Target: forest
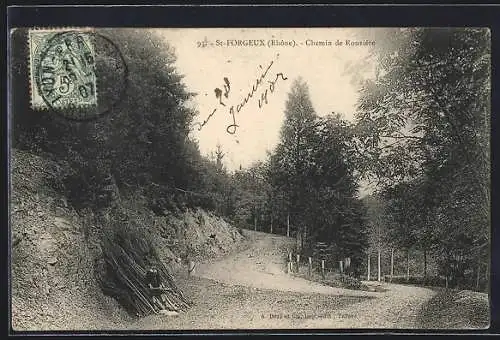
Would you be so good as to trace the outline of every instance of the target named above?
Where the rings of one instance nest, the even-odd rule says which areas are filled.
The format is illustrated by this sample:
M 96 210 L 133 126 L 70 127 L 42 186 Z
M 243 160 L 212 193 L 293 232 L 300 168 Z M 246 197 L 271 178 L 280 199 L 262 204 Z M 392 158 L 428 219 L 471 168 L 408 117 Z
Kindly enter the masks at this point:
M 142 196 L 154 214 L 174 213 L 197 207 L 212 211 L 238 227 L 300 238 L 300 252 L 305 255 L 314 253 L 317 242 L 327 243 L 333 259 L 351 258 L 351 276 L 367 276 L 367 255 L 374 252 L 386 257 L 396 250 L 408 260 L 411 254 L 423 254 L 423 276 L 443 276 L 447 286 L 483 290 L 488 288 L 490 253 L 490 33 L 487 29 L 408 28 L 380 30 L 372 57 L 377 66 L 375 79 L 364 80 L 359 89 L 359 99 L 354 121 L 346 120 L 341 112 L 316 112 L 309 93 L 309 84 L 301 77 L 291 80 L 279 141 L 266 157 L 249 167 L 230 172 L 224 164 L 225 149 L 215 144 L 211 155 L 202 155 L 198 143 L 189 136 L 199 112 L 185 103 L 197 96 L 183 84 L 183 77 L 175 67 L 176 57 L 171 47 L 153 31 L 143 30 L 102 29 L 101 34 L 111 37 L 122 53 L 128 69 L 126 94 L 121 102 L 107 114 L 94 120 L 70 121 L 50 111 L 35 111 L 30 107 L 26 43 L 27 30 L 19 29 L 13 32 L 13 52 L 11 104 L 17 109 L 11 120 L 13 147 L 69 164 L 73 171 L 52 185 L 69 198 L 69 203 L 79 210 L 108 211 L 119 214 L 117 199 L 113 194 Z M 98 88 L 104 88 L 113 77 L 111 67 L 101 69 Z M 360 197 L 361 183 L 371 183 L 376 189 L 367 196 Z M 435 263 L 435 273 L 427 274 L 427 262 Z M 337 86 L 333 85 L 325 89 L 325 96 Z M 405 273 L 410 281 L 409 265 Z M 100 60 L 104 65 L 113 61 Z

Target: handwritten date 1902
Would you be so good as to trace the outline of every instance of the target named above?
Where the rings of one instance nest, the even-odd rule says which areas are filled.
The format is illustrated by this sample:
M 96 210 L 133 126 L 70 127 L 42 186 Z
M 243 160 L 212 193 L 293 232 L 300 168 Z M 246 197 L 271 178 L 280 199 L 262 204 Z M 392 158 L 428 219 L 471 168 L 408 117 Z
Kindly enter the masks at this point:
M 273 93 L 275 89 L 275 84 L 280 80 L 286 80 L 289 78 L 285 77 L 281 72 L 276 74 L 275 79 L 271 81 L 268 81 L 269 84 L 261 94 L 260 98 L 258 100 L 258 104 L 260 110 L 264 105 L 268 103 L 268 93 Z M 230 134 L 236 134 L 236 129 L 240 126 L 236 124 L 236 120 L 235 113 L 239 113 L 244 104 L 248 101 L 248 98 L 252 97 L 254 92 L 252 86 L 252 90 L 247 96 L 242 103 L 237 105 L 235 111 L 235 107 L 233 106 L 229 109 L 229 113 L 232 118 L 232 124 L 227 126 L 226 131 Z
M 225 128 L 228 134 L 235 134 L 237 129 L 239 126 L 236 122 L 236 113 L 239 113 L 261 87 L 275 61 L 271 61 L 265 69 L 260 65 L 262 72 L 253 84 L 251 89 L 243 99 L 236 105 L 231 106 L 228 111 L 232 119 L 232 123 Z M 261 93 L 257 103 L 260 110 L 264 105 L 268 103 L 268 97 L 269 93 L 273 93 L 275 91 L 276 85 L 279 80 L 285 80 L 289 79 L 281 72 L 275 74 L 274 80 L 267 80 L 267 85 Z M 226 106 L 222 99 L 223 95 L 228 100 L 231 87 L 229 79 L 224 76 L 224 85 L 223 87 L 224 91 L 219 88 L 214 90 L 217 99 L 218 99 L 221 106 Z M 196 123 L 199 131 L 205 126 L 213 115 L 217 112 L 217 108 L 214 108 L 210 115 L 201 123 Z

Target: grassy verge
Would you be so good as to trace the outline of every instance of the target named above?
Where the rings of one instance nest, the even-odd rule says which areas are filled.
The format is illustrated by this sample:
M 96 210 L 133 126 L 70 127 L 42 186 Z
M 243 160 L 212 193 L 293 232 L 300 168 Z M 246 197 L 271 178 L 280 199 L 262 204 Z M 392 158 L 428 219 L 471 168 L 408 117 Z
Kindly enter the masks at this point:
M 295 273 L 292 275 L 311 281 L 323 284 L 332 287 L 348 289 L 365 291 L 382 292 L 386 290 L 381 287 L 369 285 L 369 286 L 363 283 L 359 280 L 353 277 L 344 274 L 334 273 L 327 272 L 324 279 L 321 274 L 314 272 L 310 275 L 303 273 Z
M 437 294 L 424 305 L 419 312 L 418 319 L 422 328 L 431 329 L 483 329 L 488 328 L 490 319 L 489 303 L 487 294 L 470 291 L 439 288 L 435 288 Z

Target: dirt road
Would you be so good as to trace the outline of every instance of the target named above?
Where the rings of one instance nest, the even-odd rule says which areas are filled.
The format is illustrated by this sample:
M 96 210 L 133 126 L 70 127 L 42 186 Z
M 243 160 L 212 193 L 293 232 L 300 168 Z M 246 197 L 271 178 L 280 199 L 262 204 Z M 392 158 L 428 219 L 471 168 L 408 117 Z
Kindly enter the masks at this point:
M 435 294 L 431 289 L 417 287 L 382 283 L 385 292 L 368 292 L 329 287 L 288 275 L 284 272 L 285 266 L 283 258 L 287 248 L 291 246 L 293 241 L 284 237 L 255 232 L 246 232 L 250 247 L 244 251 L 216 260 L 198 265 L 194 277 L 180 275 L 179 284 L 193 300 L 195 304 L 190 310 L 176 317 L 154 315 L 140 320 L 130 325 L 132 329 L 251 329 L 259 328 L 270 329 L 305 328 L 327 329 L 352 328 L 418 328 L 417 313 L 420 307 Z

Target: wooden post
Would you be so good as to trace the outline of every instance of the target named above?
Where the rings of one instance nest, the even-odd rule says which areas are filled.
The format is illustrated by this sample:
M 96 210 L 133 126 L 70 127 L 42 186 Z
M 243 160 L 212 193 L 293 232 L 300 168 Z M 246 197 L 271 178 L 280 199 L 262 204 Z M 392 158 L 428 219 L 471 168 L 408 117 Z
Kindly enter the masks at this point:
M 390 277 L 390 281 L 391 283 L 393 278 L 394 272 L 394 248 L 392 248 L 391 251 L 391 268 Z
M 381 280 L 381 251 L 379 247 L 378 252 L 378 276 L 377 278 L 379 283 Z
M 407 251 L 407 269 L 406 280 L 409 281 L 410 275 L 409 259 L 410 257 L 409 252 L 409 248 Z
M 370 265 L 370 255 L 368 252 L 367 261 L 367 281 L 370 281 L 370 268 L 371 270 Z
M 308 259 L 309 266 L 308 264 L 308 273 L 309 277 L 311 276 L 312 272 L 312 259 L 310 256 Z
M 296 270 L 297 268 L 296 272 L 299 273 L 300 258 L 300 254 L 297 254 L 296 257 L 296 264 L 297 262 Z
M 188 263 L 188 275 L 190 276 L 194 275 L 195 267 L 195 262 L 191 260 L 189 260 Z
M 258 230 L 257 229 L 257 218 L 255 214 L 254 216 L 254 231 Z
M 287 237 L 290 237 L 290 215 L 288 212 L 287 217 Z
M 271 214 L 270 232 L 272 235 L 273 232 L 273 217 Z
M 288 261 L 289 273 L 292 273 L 293 269 L 292 264 L 293 264 L 292 259 L 292 252 L 290 252 L 288 257 Z
M 323 260 L 321 261 L 322 271 L 322 276 L 324 280 L 325 277 L 325 260 Z
M 344 270 L 343 265 L 343 261 L 339 261 L 340 269 L 340 273 L 343 274 Z

